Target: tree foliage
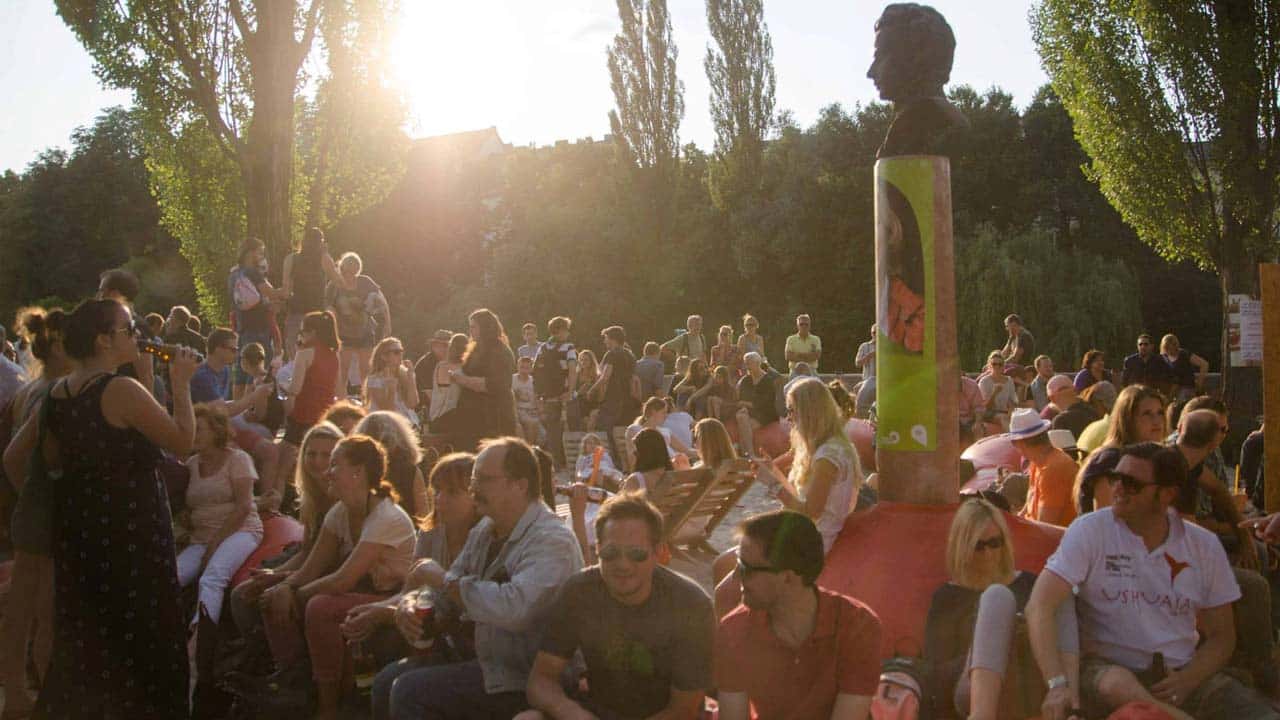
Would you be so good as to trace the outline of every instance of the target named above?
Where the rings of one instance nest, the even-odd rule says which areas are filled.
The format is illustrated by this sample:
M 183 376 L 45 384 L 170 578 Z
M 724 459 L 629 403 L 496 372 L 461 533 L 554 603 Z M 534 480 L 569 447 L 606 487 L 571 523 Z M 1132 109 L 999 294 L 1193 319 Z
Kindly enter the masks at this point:
M 768 132 L 773 123 L 775 82 L 771 39 L 763 15 L 763 0 L 706 0 L 708 24 L 714 45 L 708 45 L 704 65 L 711 87 L 711 114 L 716 133 L 715 150 L 721 157 L 741 148 L 758 157 Z
M 683 85 L 675 73 L 678 52 L 673 40 L 671 22 L 666 0 L 616 0 L 622 27 L 607 52 L 611 86 L 617 107 L 610 111 L 610 124 L 613 134 L 628 157 L 642 168 L 655 168 L 668 179 L 679 159 L 679 126 L 684 114 Z

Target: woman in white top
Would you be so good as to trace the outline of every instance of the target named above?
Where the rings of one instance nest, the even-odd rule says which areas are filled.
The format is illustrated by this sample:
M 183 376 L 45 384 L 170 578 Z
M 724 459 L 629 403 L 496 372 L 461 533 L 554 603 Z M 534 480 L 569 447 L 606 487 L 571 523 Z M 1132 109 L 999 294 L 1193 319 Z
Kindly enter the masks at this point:
M 387 597 L 398 590 L 412 565 L 416 538 L 414 523 L 397 503 L 395 489 L 385 478 L 387 464 L 386 453 L 377 441 L 366 435 L 355 434 L 340 441 L 334 448 L 328 475 L 336 501 L 323 520 L 321 532 L 302 566 L 263 596 L 282 594 L 292 598 L 294 611 L 287 624 L 267 624 L 266 629 L 277 667 L 299 667 L 302 651 L 310 655 L 312 676 L 318 690 L 318 718 L 335 718 L 342 689 L 341 685 L 346 646 L 339 627 L 351 608 Z M 305 633 L 305 643 L 298 642 Z
M 610 485 L 614 486 L 622 481 L 623 473 L 619 471 L 601 437 L 594 433 L 588 433 L 583 435 L 580 447 L 580 453 L 575 468 L 575 480 L 585 482 L 591 478 L 594 466 L 594 453 L 597 448 L 603 449 L 599 469 L 602 479 L 607 479 L 611 481 Z
M 199 579 L 199 600 L 215 623 L 220 619 L 224 593 L 231 578 L 258 546 L 263 537 L 263 525 L 254 505 L 253 488 L 257 475 L 251 458 L 242 450 L 229 446 L 231 428 L 229 420 L 220 404 L 201 404 L 194 407 L 196 424 L 193 448 L 197 452 L 186 462 L 191 474 L 185 496 L 190 516 L 190 544 L 177 555 L 177 572 L 180 583 L 184 587 Z M 198 609 L 192 623 L 199 619 Z
M 804 513 L 813 519 L 823 537 L 824 551 L 829 551 L 854 505 L 864 478 L 855 450 L 844 432 L 844 419 L 829 389 L 817 378 L 804 378 L 794 383 L 786 398 L 786 414 L 792 425 L 790 436 L 794 457 L 788 477 L 783 478 L 766 457 L 759 464 L 765 475 L 774 478 L 772 491 L 784 507 Z
M 363 400 L 365 405 L 371 412 L 380 410 L 400 413 L 417 427 L 419 420 L 412 408 L 417 407 L 419 400 L 416 377 L 412 363 L 404 358 L 404 346 L 398 338 L 388 337 L 379 342 L 373 350 L 369 373 L 364 385 Z
M 1005 361 L 999 351 L 993 351 L 989 356 L 987 366 L 988 373 L 978 380 L 978 384 L 985 402 L 983 418 L 991 433 L 1007 432 L 1012 411 L 1019 405 L 1014 380 L 1004 373 Z
M 456 409 L 462 386 L 452 383 L 451 372 L 462 367 L 462 362 L 469 340 L 467 334 L 455 333 L 449 341 L 446 358 L 436 364 L 433 375 L 428 422 L 432 433 L 448 433 L 454 427 L 450 419 L 455 416 L 449 414 Z
M 669 457 L 674 458 L 677 453 L 682 453 L 688 458 L 696 457 L 696 452 L 664 425 L 668 416 L 666 399 L 659 397 L 650 397 L 644 404 L 641 417 L 636 418 L 634 423 L 627 428 L 626 433 L 627 440 L 633 442 L 640 432 L 645 429 L 652 429 L 658 431 L 663 437 L 667 445 Z

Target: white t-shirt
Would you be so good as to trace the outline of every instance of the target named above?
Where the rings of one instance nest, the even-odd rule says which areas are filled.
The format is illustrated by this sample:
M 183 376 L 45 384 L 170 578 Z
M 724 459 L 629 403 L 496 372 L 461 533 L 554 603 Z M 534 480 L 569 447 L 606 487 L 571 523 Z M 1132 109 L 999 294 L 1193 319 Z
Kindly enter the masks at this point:
M 229 448 L 227 458 L 216 472 L 206 476 L 202 474 L 199 454 L 194 455 L 187 461 L 190 477 L 185 496 L 186 505 L 190 511 L 191 541 L 197 544 L 205 544 L 211 541 L 228 518 L 236 509 L 231 480 L 246 477 L 256 481 L 258 477 L 251 456 L 238 448 Z M 263 526 L 257 509 L 251 509 L 244 519 L 238 531 L 248 532 L 261 539 Z
M 823 537 L 824 553 L 829 551 L 835 539 L 842 529 L 846 519 L 856 503 L 856 497 L 864 479 L 856 456 L 848 443 L 833 438 L 826 441 L 814 454 L 810 462 L 811 474 L 813 465 L 819 460 L 827 460 L 836 466 L 837 474 L 831 488 L 823 511 L 816 523 L 817 528 Z
M 535 416 L 538 414 L 537 397 L 534 388 L 533 379 L 531 375 L 525 380 L 521 380 L 520 375 L 517 373 L 512 375 L 512 389 L 515 399 L 517 411 L 523 415 Z
M 1011 412 L 1018 404 L 1014 381 L 1008 378 L 1003 384 L 997 384 L 989 374 L 979 379 L 978 384 L 983 396 L 984 401 L 990 400 L 992 393 L 996 393 L 996 399 L 991 408 L 997 412 L 1006 413 Z
M 669 457 L 674 458 L 677 452 L 671 447 L 672 433 L 665 425 L 655 428 L 663 437 L 667 445 Z M 633 444 L 636 438 L 641 431 L 646 428 L 642 425 L 637 423 L 633 423 L 626 428 L 625 435 L 626 439 Z
M 1082 650 L 1136 671 L 1149 667 L 1153 652 L 1162 652 L 1169 667 L 1179 668 L 1190 662 L 1198 641 L 1196 618 L 1199 609 L 1219 607 L 1239 599 L 1241 594 L 1220 541 L 1208 530 L 1185 522 L 1170 508 L 1170 532 L 1164 544 L 1149 553 L 1142 539 L 1107 508 L 1080 516 L 1070 527 L 1044 568 L 1080 589 L 1077 602 Z
M 372 507 L 362 526 L 359 542 L 390 546 L 392 550 L 384 555 L 369 571 L 374 588 L 380 591 L 395 590 L 406 576 L 413 561 L 416 538 L 416 531 L 412 521 L 404 510 L 389 498 L 384 498 Z M 344 559 L 353 551 L 356 544 L 351 538 L 346 506 L 338 501 L 330 509 L 324 519 L 322 527 L 333 534 L 339 541 L 340 556 Z
M 669 413 L 662 427 L 670 431 L 670 436 L 679 440 L 687 447 L 693 449 L 692 429 L 694 422 L 692 415 L 683 411 L 676 411 Z

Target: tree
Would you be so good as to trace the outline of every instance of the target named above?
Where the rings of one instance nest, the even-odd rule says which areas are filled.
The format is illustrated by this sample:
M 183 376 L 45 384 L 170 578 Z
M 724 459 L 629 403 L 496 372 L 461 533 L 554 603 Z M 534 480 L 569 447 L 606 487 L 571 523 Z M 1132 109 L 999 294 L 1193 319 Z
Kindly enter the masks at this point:
M 628 156 L 642 168 L 654 168 L 669 181 L 679 157 L 679 125 L 684 114 L 683 85 L 676 75 L 677 49 L 673 42 L 671 21 L 665 0 L 616 0 L 622 26 L 607 53 L 612 89 L 617 107 L 610 111 L 610 125 L 614 136 Z
M 763 19 L 763 0 L 706 0 L 708 26 L 716 46 L 708 45 L 704 63 L 711 87 L 711 112 L 716 133 L 715 152 L 721 158 L 741 151 L 748 159 L 758 161 L 766 135 L 773 123 L 775 82 L 772 45 L 767 26 Z
M 1280 164 L 1280 14 L 1269 2 L 1217 2 L 1210 0 L 1044 0 L 1032 13 L 1033 36 L 1054 88 L 1073 119 L 1077 137 L 1090 158 L 1089 175 L 1140 238 L 1170 260 L 1191 260 L 1220 275 L 1223 314 L 1228 294 L 1258 292 L 1257 263 L 1276 254 L 1277 176 Z M 1221 345 L 1228 402 L 1236 413 L 1258 411 L 1260 372 L 1228 368 L 1225 333 Z

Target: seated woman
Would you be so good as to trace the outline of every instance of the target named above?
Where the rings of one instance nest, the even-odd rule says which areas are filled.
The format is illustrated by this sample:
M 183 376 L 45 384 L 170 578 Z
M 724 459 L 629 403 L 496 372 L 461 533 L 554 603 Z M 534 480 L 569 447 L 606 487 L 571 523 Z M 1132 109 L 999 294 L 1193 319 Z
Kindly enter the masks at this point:
M 642 413 L 626 430 L 626 438 L 632 442 L 642 430 L 651 429 L 661 434 L 667 447 L 667 453 L 673 458 L 679 453 L 685 454 L 686 458 L 691 458 L 696 455 L 695 451 L 687 445 L 668 428 L 663 426 L 668 416 L 666 399 L 661 397 L 652 397 L 645 401 L 642 409 Z
M 348 612 L 341 626 L 341 632 L 348 642 L 363 641 L 377 634 L 379 639 L 373 643 L 380 664 L 392 662 L 410 652 L 401 635 L 394 627 L 395 609 L 400 599 L 407 593 L 425 585 L 421 570 L 431 562 L 447 570 L 460 553 L 470 532 L 480 518 L 469 489 L 474 455 L 467 453 L 451 453 L 441 458 L 431 470 L 430 479 L 433 508 L 417 538 L 414 554 L 416 562 L 402 584 L 400 593 L 387 599 L 356 606 Z M 387 633 L 379 632 L 379 628 L 387 628 Z
M 299 682 L 298 672 L 305 671 L 304 654 L 310 655 L 311 676 L 318 690 L 317 718 L 336 718 L 347 648 L 338 628 L 351 608 L 385 598 L 398 590 L 410 569 L 417 535 L 411 518 L 397 505 L 395 490 L 385 477 L 387 462 L 384 448 L 373 438 L 359 434 L 341 439 L 334 448 L 327 476 L 337 500 L 323 519 L 320 533 L 301 567 L 263 594 L 261 601 L 271 609 L 263 619 L 275 662 L 284 671 L 272 679 L 277 686 Z M 271 683 L 262 683 L 260 688 L 269 688 Z
M 257 478 L 252 459 L 242 450 L 229 446 L 231 431 L 229 419 L 220 405 L 200 404 L 194 407 L 196 425 L 193 447 L 195 454 L 187 461 L 190 477 L 186 492 L 186 504 L 190 514 L 190 544 L 177 555 L 177 573 L 180 584 L 184 587 L 199 579 L 198 603 L 204 606 L 214 623 L 220 619 L 225 590 L 232 577 L 249 556 L 256 550 L 263 537 L 263 526 L 253 501 L 253 485 Z M 198 608 L 192 624 L 199 620 Z
M 1007 432 L 1012 411 L 1018 406 L 1018 401 L 1015 382 L 1005 374 L 1005 360 L 999 351 L 993 351 L 988 358 L 986 373 L 977 381 L 983 400 L 981 419 L 984 425 L 985 435 Z
M 369 373 L 363 388 L 363 403 L 371 411 L 386 411 L 398 413 L 415 426 L 420 422 L 412 408 L 417 407 L 419 401 L 416 378 L 412 363 L 404 358 L 404 344 L 396 337 L 387 337 L 380 341 L 373 350 Z
M 651 428 L 644 428 L 635 436 L 634 443 L 636 449 L 635 470 L 623 481 L 621 492 L 647 492 L 662 487 L 665 475 L 674 469 L 665 438 L 659 431 Z
M 844 431 L 845 421 L 829 389 L 817 378 L 803 378 L 794 383 L 787 395 L 786 412 L 791 424 L 791 445 L 794 456 L 788 476 L 784 477 L 768 457 L 760 458 L 761 479 L 771 484 L 770 491 L 786 508 L 802 512 L 814 520 L 824 539 L 824 551 L 829 551 L 846 518 L 853 508 L 864 478 L 856 451 Z
M 675 380 L 670 392 L 678 407 L 683 407 L 696 418 L 707 416 L 707 403 L 704 395 L 695 400 L 694 395 L 709 383 L 711 376 L 705 360 L 701 358 L 693 358 L 688 361 L 688 365 L 683 375 Z
M 700 401 L 705 404 L 704 418 L 713 418 L 725 421 L 733 419 L 737 409 L 738 396 L 736 386 L 731 378 L 732 371 L 730 367 L 723 365 L 716 365 L 708 381 L 690 397 L 689 403 L 696 406 Z
M 928 663 L 929 693 L 940 716 L 951 715 L 945 709 L 953 707 L 958 716 L 979 720 L 993 720 L 1007 715 L 999 706 L 1018 614 L 1024 609 L 1035 582 L 1035 574 L 1015 571 L 1012 537 L 1002 512 L 986 500 L 976 498 L 963 502 L 957 510 L 949 532 L 946 563 L 950 580 L 939 588 L 932 597 L 925 632 L 925 657 Z M 1074 603 L 1062 602 L 1057 613 L 1059 652 L 1065 655 L 1079 655 L 1079 642 Z M 1021 677 L 1029 674 L 1036 683 L 1041 682 L 1038 667 L 1031 661 L 1029 667 L 1018 668 Z M 1078 677 L 1067 678 L 1072 687 L 1077 686 Z M 1076 662 L 1064 663 L 1066 667 L 1076 668 Z
M 407 420 L 399 413 L 384 411 L 375 411 L 366 416 L 356 426 L 352 432 L 369 436 L 380 442 L 387 454 L 387 478 L 395 489 L 402 509 L 416 522 L 428 514 L 430 507 L 430 499 L 420 466 L 423 456 L 417 434 Z
M 601 483 L 608 487 L 617 487 L 623 479 L 623 473 L 619 471 L 610 455 L 607 447 L 601 438 L 593 433 L 588 433 L 583 436 L 580 447 L 580 453 L 574 470 L 574 479 L 581 482 L 587 482 L 593 473 L 594 463 L 593 455 L 598 447 L 602 450 L 599 468 Z
M 243 635 L 259 626 L 270 607 L 265 604 L 259 612 L 259 599 L 267 589 L 281 582 L 302 566 L 319 536 L 322 523 L 334 501 L 328 490 L 327 473 L 333 449 L 344 434 L 338 427 L 328 421 L 322 421 L 310 429 L 304 437 L 294 479 L 292 484 L 299 499 L 297 515 L 304 528 L 302 544 L 291 554 L 268 560 L 262 568 L 253 571 L 249 579 L 236 586 L 231 595 L 231 610 L 237 626 Z M 285 508 L 292 514 L 293 508 Z

